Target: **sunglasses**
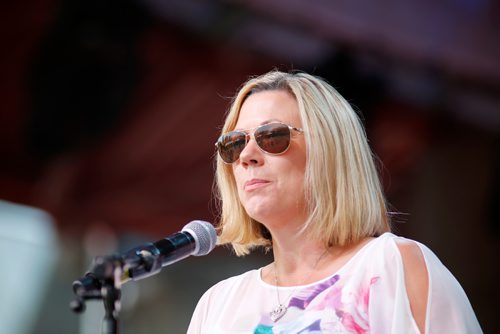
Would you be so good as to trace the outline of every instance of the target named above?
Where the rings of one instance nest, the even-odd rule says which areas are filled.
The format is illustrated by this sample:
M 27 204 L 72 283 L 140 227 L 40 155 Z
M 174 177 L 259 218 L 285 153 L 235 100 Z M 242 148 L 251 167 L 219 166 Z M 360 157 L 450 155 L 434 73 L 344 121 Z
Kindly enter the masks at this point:
M 250 131 L 254 129 L 253 136 L 255 141 L 260 149 L 264 152 L 270 154 L 277 155 L 285 153 L 289 148 L 292 136 L 292 131 L 296 131 L 298 133 L 303 133 L 303 129 L 294 127 L 283 123 L 273 122 L 251 129 L 246 130 L 232 131 L 221 135 L 215 144 L 219 154 L 223 161 L 229 164 L 233 163 L 239 159 L 241 153 L 246 146 L 250 138 Z

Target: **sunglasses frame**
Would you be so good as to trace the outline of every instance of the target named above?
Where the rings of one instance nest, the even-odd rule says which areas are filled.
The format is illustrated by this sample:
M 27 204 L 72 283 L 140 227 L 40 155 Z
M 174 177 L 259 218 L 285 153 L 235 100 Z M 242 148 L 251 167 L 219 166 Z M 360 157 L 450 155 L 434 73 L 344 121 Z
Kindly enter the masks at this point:
M 222 161 L 226 164 L 232 164 L 239 160 L 241 152 L 239 153 L 238 157 L 235 161 L 231 162 L 226 162 L 223 158 L 220 152 L 219 147 L 219 143 L 222 137 L 230 133 L 242 133 L 245 137 L 245 143 L 242 150 L 246 147 L 252 135 L 256 143 L 258 148 L 263 152 L 267 154 L 274 155 L 279 155 L 283 154 L 287 152 L 290 146 L 293 136 L 293 131 L 297 131 L 299 135 L 305 132 L 302 128 L 295 127 L 285 123 L 276 121 L 273 122 L 262 124 L 256 127 L 248 129 L 240 130 L 236 130 L 230 131 L 225 133 L 220 136 L 215 144 L 218 154 Z M 290 131 L 290 140 L 288 145 L 284 151 L 278 153 L 274 153 L 268 152 L 260 146 L 258 142 L 255 139 L 255 133 L 258 129 L 273 124 L 278 124 L 286 126 Z

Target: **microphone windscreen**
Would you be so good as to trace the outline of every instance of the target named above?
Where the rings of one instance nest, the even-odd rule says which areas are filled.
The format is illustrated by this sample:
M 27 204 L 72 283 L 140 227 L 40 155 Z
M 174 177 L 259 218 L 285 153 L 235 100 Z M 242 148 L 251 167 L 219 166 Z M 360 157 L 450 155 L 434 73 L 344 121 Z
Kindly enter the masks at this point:
M 191 222 L 184 226 L 181 232 L 186 232 L 193 236 L 196 242 L 196 248 L 192 255 L 197 256 L 201 256 L 206 255 L 215 248 L 217 240 L 217 236 L 216 231 L 212 224 L 205 221 L 196 220 Z

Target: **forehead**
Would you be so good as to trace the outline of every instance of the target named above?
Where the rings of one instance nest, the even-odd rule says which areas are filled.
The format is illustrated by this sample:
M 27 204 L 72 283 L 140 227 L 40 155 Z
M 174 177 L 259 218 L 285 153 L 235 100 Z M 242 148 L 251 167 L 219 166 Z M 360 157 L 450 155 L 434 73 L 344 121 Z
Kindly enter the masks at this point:
M 236 126 L 236 128 L 248 128 L 260 125 L 270 121 L 278 121 L 298 127 L 301 126 L 300 116 L 297 102 L 294 96 L 285 90 L 269 90 L 255 93 L 247 97 L 240 110 Z

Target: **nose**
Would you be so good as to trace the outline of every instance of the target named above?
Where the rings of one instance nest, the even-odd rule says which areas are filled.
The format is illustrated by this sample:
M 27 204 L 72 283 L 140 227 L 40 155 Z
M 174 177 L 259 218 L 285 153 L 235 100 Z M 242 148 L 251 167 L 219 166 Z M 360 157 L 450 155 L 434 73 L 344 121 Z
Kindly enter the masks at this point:
M 254 166 L 261 165 L 264 160 L 263 153 L 252 136 L 249 136 L 247 140 L 248 140 L 246 145 L 240 154 L 239 158 L 240 162 L 243 166 L 249 166 L 253 165 Z

